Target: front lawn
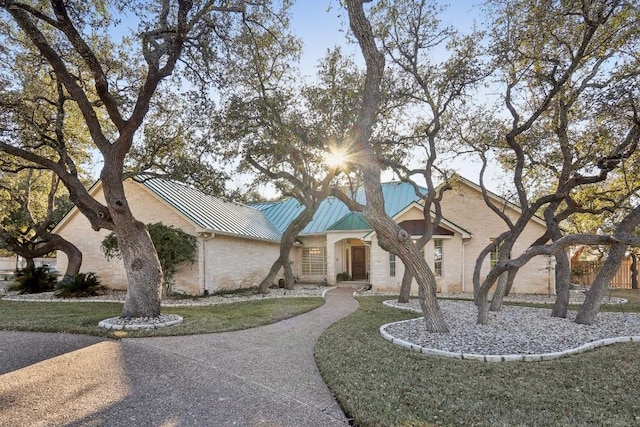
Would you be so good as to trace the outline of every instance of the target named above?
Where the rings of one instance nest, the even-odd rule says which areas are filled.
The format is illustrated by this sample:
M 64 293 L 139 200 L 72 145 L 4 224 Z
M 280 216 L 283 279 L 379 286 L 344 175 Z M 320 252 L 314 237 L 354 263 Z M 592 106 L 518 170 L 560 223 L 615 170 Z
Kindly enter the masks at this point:
M 102 329 L 97 327 L 98 322 L 107 318 L 119 316 L 123 304 L 115 303 L 87 302 L 24 302 L 0 300 L 0 330 L 54 332 L 66 332 L 115 338 L 134 337 L 183 335 L 221 332 L 251 328 L 275 322 L 307 312 L 324 304 L 324 299 L 317 297 L 306 297 L 302 298 L 274 298 L 205 306 L 173 307 L 163 307 L 162 312 L 181 315 L 185 321 L 177 326 L 141 331 L 115 331 Z
M 380 338 L 379 328 L 382 324 L 412 318 L 415 314 L 385 307 L 381 304 L 387 297 L 359 297 L 360 308 L 354 313 L 331 326 L 320 338 L 316 346 L 316 359 L 325 381 L 338 400 L 346 414 L 353 418 L 356 426 L 430 426 L 434 425 L 515 426 L 521 425 L 532 426 L 602 425 L 617 426 L 640 425 L 640 387 L 637 380 L 640 376 L 640 345 L 635 343 L 614 345 L 578 355 L 553 361 L 532 363 L 518 362 L 496 364 L 427 356 L 400 348 Z M 623 296 L 630 292 L 637 304 L 637 291 L 613 291 L 611 296 Z M 624 310 L 640 307 L 631 302 Z

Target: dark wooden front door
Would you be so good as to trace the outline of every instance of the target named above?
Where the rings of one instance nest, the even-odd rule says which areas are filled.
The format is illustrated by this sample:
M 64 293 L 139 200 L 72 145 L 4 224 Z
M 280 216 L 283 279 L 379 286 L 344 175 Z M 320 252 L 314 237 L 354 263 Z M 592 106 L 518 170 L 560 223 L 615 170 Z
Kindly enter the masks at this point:
M 366 258 L 365 247 L 352 247 L 351 250 L 352 266 L 351 264 L 352 276 L 352 280 L 366 280 Z

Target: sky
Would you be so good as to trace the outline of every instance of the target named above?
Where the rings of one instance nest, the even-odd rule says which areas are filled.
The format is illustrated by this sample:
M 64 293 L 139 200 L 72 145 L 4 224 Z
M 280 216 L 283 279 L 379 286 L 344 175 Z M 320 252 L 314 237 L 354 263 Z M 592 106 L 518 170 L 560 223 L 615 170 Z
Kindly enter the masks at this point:
M 353 55 L 357 63 L 364 64 L 358 46 L 347 44 L 348 23 L 346 21 L 346 11 L 341 9 L 337 0 L 298 0 L 292 7 L 291 31 L 303 40 L 303 53 L 300 64 L 302 73 L 306 75 L 314 75 L 317 64 L 327 51 L 337 45 L 341 46 L 345 54 Z M 480 25 L 481 16 L 479 2 L 475 0 L 452 0 L 451 4 L 445 2 L 441 2 L 446 8 L 441 17 L 443 25 L 451 25 L 463 32 L 469 32 L 474 24 Z M 460 158 L 453 161 L 450 166 L 467 179 L 477 182 L 481 164 L 468 158 Z M 499 192 L 500 173 L 498 166 L 488 168 L 486 185 L 492 191 Z M 388 180 L 394 178 L 390 173 L 382 177 Z
M 314 76 L 319 60 L 324 57 L 327 51 L 339 45 L 345 54 L 353 56 L 357 64 L 363 65 L 362 56 L 357 45 L 347 43 L 348 23 L 346 17 L 346 11 L 341 8 L 338 0 L 296 0 L 291 10 L 291 31 L 303 41 L 303 52 L 299 66 L 303 75 Z M 441 2 L 446 8 L 440 17 L 444 25 L 451 25 L 464 32 L 469 32 L 475 21 L 480 20 L 480 10 L 478 0 L 451 0 L 451 4 Z M 446 166 L 455 170 L 467 179 L 477 183 L 480 169 L 480 163 L 468 158 L 459 158 Z M 488 188 L 495 192 L 499 192 L 498 187 L 500 176 L 496 168 L 488 170 L 486 182 Z M 243 188 L 247 183 L 248 177 L 235 174 L 229 186 Z M 261 189 L 267 197 L 275 197 L 273 188 L 266 187 Z M 383 174 L 383 180 L 395 179 L 391 173 Z M 100 162 L 96 167 L 102 167 Z

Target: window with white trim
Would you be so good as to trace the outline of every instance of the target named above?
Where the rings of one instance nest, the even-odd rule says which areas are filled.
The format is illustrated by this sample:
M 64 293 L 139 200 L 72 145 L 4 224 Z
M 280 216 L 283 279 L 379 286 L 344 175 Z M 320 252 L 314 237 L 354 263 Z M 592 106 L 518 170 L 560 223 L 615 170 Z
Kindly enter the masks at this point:
M 302 274 L 310 276 L 322 276 L 326 275 L 327 267 L 325 247 L 306 247 L 302 249 Z
M 442 278 L 443 272 L 443 239 L 433 239 L 434 249 L 434 275 Z
M 389 276 L 392 277 L 396 277 L 396 258 L 395 254 L 391 253 L 389 253 Z
M 498 264 L 499 260 L 499 256 L 502 245 L 502 243 L 500 243 L 491 251 L 490 258 L 490 267 L 493 268 Z M 491 242 L 492 242 L 496 241 L 492 237 Z

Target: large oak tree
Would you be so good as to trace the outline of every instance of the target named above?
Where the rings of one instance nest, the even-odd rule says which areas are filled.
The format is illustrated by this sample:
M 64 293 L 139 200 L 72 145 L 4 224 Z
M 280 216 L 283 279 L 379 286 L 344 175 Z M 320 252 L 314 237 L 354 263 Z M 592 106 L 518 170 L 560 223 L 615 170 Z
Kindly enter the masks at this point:
M 247 26 L 272 15 L 266 10 L 267 2 L 248 2 L 168 0 L 131 2 L 107 1 L 90 2 L 53 0 L 35 3 L 10 0 L 1 0 L 0 5 L 0 37 L 5 48 L 2 75 L 14 75 L 12 64 L 26 52 L 38 52 L 38 62 L 64 90 L 64 96 L 81 114 L 82 124 L 90 135 L 93 148 L 102 156 L 103 164 L 100 174 L 106 203 L 102 204 L 88 194 L 78 175 L 71 155 L 73 141 L 51 142 L 52 156 L 43 156 L 31 147 L 5 136 L 0 141 L 0 149 L 8 154 L 20 157 L 39 166 L 54 171 L 68 190 L 70 198 L 88 219 L 95 230 L 108 229 L 116 233 L 128 279 L 128 290 L 122 317 L 154 317 L 160 314 L 162 271 L 152 242 L 144 225 L 134 217 L 129 207 L 123 184 L 125 161 L 148 112 L 152 99 L 167 78 L 178 69 L 217 75 L 219 86 L 224 86 L 224 68 L 233 58 L 226 56 L 227 49 Z M 111 11 L 130 19 L 120 26 Z M 127 27 L 138 26 L 136 33 L 128 34 Z M 186 65 L 180 69 L 179 61 L 186 58 Z M 124 37 L 115 37 L 124 29 Z

